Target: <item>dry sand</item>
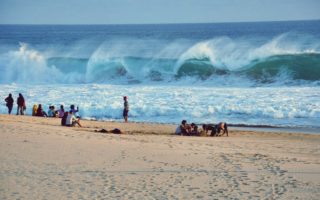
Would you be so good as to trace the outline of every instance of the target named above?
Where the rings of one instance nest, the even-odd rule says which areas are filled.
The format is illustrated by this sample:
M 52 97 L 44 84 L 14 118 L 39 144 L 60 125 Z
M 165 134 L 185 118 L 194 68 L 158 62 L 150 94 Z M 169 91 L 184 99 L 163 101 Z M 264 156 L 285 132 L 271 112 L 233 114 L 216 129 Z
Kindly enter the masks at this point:
M 81 121 L 85 128 L 76 128 L 60 127 L 60 119 L 0 115 L 0 199 L 156 199 L 320 199 L 320 135 L 316 135 L 281 133 L 267 133 L 231 130 L 230 137 L 189 137 L 169 135 L 175 131 L 175 126 L 155 124 Z M 93 131 L 103 128 L 108 129 L 119 128 L 127 134 L 121 135 L 97 133 Z

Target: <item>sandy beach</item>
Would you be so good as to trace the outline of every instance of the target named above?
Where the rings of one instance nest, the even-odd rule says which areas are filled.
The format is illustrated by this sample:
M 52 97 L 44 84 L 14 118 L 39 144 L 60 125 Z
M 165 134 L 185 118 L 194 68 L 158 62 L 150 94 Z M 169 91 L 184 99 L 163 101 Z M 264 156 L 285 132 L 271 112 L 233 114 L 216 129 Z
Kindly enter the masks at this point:
M 31 117 L 31 116 L 0 115 L 0 199 L 157 199 L 318 199 L 320 195 L 320 135 L 316 135 L 292 133 L 275 133 L 252 131 L 242 131 L 231 129 L 229 137 L 190 137 L 173 135 L 176 126 L 164 124 L 130 123 L 88 121 L 82 120 L 83 128 L 75 127 L 71 128 L 60 126 L 60 119 Z M 103 128 L 108 130 L 116 128 L 120 129 L 125 133 L 120 135 L 94 132 Z

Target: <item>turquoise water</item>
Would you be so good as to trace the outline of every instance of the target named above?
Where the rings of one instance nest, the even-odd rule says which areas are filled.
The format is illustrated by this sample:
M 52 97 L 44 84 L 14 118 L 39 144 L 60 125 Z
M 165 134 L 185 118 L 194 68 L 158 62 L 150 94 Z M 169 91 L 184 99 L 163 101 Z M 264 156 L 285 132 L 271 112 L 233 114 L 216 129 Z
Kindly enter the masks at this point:
M 130 107 L 129 118 L 134 121 L 178 123 L 183 119 L 200 123 L 205 122 L 212 123 L 223 121 L 233 124 L 282 126 L 283 127 L 319 127 L 320 115 L 320 21 L 304 21 L 249 23 L 186 24 L 138 25 L 0 25 L 0 93 L 3 100 L 9 92 L 15 96 L 21 91 L 25 96 L 29 105 L 41 103 L 46 106 L 63 104 L 67 106 L 74 104 L 80 105 L 83 117 L 90 119 L 121 120 L 122 95 L 129 96 Z M 0 113 L 6 113 L 5 105 L 0 104 Z

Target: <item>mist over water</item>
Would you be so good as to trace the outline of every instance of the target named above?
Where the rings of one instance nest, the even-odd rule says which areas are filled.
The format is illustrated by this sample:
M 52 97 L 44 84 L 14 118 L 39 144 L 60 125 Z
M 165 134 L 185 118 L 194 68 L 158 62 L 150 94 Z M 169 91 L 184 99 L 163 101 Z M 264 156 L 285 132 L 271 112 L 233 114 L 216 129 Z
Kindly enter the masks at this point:
M 209 122 L 226 121 L 230 123 L 240 123 L 254 125 L 264 124 L 282 126 L 300 126 L 319 127 L 320 114 L 319 103 L 316 99 L 320 99 L 320 21 L 306 21 L 301 22 L 219 24 L 162 25 L 102 26 L 1 26 L 0 35 L 0 74 L 1 94 L 4 98 L 8 93 L 22 92 L 26 95 L 30 104 L 42 103 L 46 106 L 53 104 L 72 104 L 66 99 L 72 99 L 74 104 L 79 104 L 82 109 L 82 115 L 86 118 L 113 120 L 120 120 L 122 106 L 121 95 L 129 95 L 131 104 L 130 119 L 138 121 L 147 121 L 177 123 L 183 118 L 199 122 Z M 6 108 L 1 104 L 0 112 L 5 114 Z M 80 85 L 82 89 L 76 89 Z

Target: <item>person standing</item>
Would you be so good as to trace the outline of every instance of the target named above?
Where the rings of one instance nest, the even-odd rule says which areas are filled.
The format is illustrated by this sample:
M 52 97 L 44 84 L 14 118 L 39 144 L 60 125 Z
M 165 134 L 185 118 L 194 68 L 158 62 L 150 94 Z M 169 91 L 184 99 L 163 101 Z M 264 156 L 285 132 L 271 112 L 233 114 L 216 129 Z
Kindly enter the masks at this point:
M 21 115 L 24 115 L 24 112 L 26 108 L 25 101 L 25 100 L 22 94 L 20 93 L 19 92 L 19 97 L 17 99 L 17 105 L 18 105 L 17 110 L 17 114 L 18 116 L 20 112 Z
M 8 113 L 10 116 L 13 106 L 14 100 L 11 93 L 10 93 L 8 97 L 5 99 L 6 105 L 8 108 Z
M 129 108 L 129 104 L 127 98 L 128 100 L 127 96 L 125 96 L 123 97 L 124 103 L 123 117 L 126 123 L 127 121 L 128 123 L 128 116 Z

